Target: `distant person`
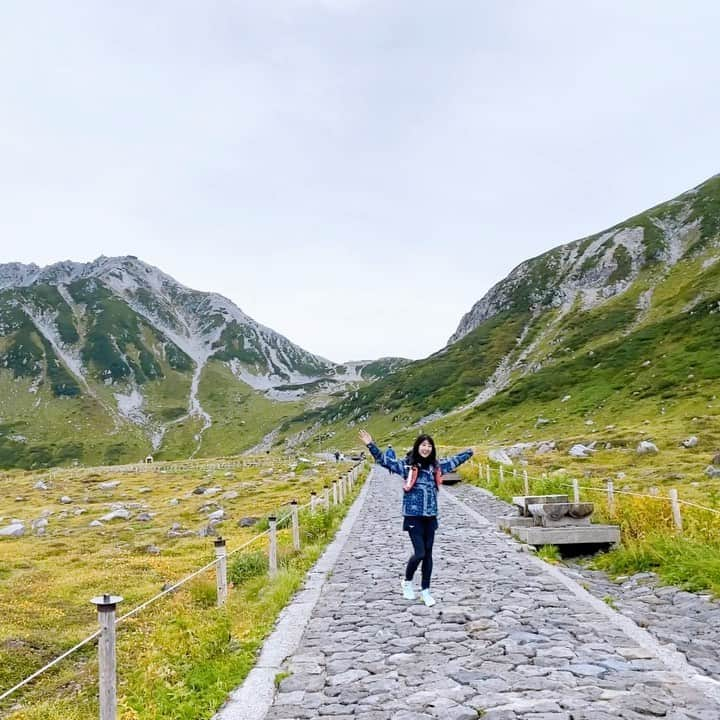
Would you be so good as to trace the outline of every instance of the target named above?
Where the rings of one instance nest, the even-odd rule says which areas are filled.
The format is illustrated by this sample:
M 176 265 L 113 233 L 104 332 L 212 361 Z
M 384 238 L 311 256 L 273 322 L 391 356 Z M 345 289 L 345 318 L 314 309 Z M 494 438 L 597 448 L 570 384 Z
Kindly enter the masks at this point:
M 336 462 L 339 462 L 340 460 L 340 452 L 335 450 L 334 455 Z
M 428 435 L 422 434 L 415 440 L 408 460 L 389 459 L 380 451 L 367 431 L 361 430 L 359 435 L 377 463 L 404 479 L 403 514 L 403 530 L 408 532 L 413 548 L 413 553 L 407 562 L 402 587 L 403 596 L 410 601 L 416 598 L 412 578 L 421 563 L 421 597 L 426 606 L 431 607 L 436 603 L 430 593 L 430 585 L 433 566 L 432 553 L 438 513 L 437 496 L 442 480 L 442 475 L 451 472 L 473 455 L 473 451 L 469 449 L 444 460 L 437 460 L 434 440 Z
M 386 451 L 385 452 L 385 459 L 389 461 L 391 460 L 395 460 L 396 459 L 396 455 L 392 445 L 388 445 L 388 447 Z

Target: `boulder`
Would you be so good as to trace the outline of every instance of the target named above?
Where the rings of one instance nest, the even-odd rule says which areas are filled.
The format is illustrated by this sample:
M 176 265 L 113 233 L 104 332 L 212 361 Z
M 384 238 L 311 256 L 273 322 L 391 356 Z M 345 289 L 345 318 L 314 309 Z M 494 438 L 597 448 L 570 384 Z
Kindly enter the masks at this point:
M 706 467 L 705 472 L 706 476 L 711 478 L 715 478 L 720 477 L 720 466 L 719 466 L 713 464 Z
M 50 488 L 49 487 L 46 483 L 41 480 L 39 480 L 33 487 L 34 489 L 39 490 L 47 490 Z
M 72 503 L 72 499 L 68 496 L 64 496 L 60 497 L 59 502 L 62 504 L 68 504 Z
M 249 517 L 245 517 L 241 518 L 238 522 L 238 527 L 250 527 L 258 522 L 259 518 L 255 517 Z
M 493 449 L 488 452 L 488 457 L 491 461 L 502 464 L 502 465 L 511 466 L 513 465 L 513 461 L 503 449 Z
M 591 457 L 592 452 L 592 448 L 586 446 L 582 444 L 575 444 L 569 449 L 568 453 L 571 457 L 580 458 L 586 458 Z
M 530 442 L 526 443 L 518 443 L 511 446 L 505 449 L 506 454 L 511 458 L 518 458 L 522 456 L 526 451 L 531 449 L 535 447 L 535 443 Z
M 686 448 L 693 448 L 697 446 L 698 442 L 698 438 L 695 436 L 691 436 L 681 442 L 681 445 Z
M 131 514 L 130 511 L 124 508 L 118 508 L 100 518 L 101 522 L 108 522 L 116 519 L 120 519 L 127 520 L 131 518 Z
M 649 441 L 641 441 L 638 445 L 636 450 L 637 454 L 654 454 L 659 452 L 657 446 L 653 443 Z
M 23 523 L 15 522 L 5 527 L 0 528 L 0 537 L 21 537 L 25 531 L 25 527 Z
M 555 450 L 557 446 L 555 441 L 543 441 L 538 444 L 534 454 L 545 454 L 551 452 Z
M 120 481 L 116 480 L 112 481 L 106 481 L 98 484 L 97 488 L 106 490 L 113 489 L 120 485 Z

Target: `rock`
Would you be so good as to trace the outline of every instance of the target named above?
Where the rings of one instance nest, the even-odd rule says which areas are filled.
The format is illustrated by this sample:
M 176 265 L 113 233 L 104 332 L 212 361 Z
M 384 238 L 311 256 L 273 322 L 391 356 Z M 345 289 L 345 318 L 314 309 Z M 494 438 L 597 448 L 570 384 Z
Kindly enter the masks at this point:
M 108 522 L 117 519 L 121 519 L 126 520 L 130 519 L 132 515 L 127 509 L 123 508 L 119 508 L 99 518 L 103 522 Z
M 563 396 L 563 397 L 561 400 L 562 403 L 564 403 L 570 400 L 571 399 L 571 395 L 568 394 L 568 395 Z
M 653 443 L 649 441 L 641 441 L 638 445 L 636 450 L 637 454 L 654 454 L 659 452 L 657 446 Z
M 258 522 L 259 518 L 255 517 L 249 517 L 245 517 L 241 518 L 238 522 L 238 527 L 250 527 Z
M 197 486 L 192 492 L 192 494 L 198 495 L 202 495 L 206 492 L 206 488 L 203 486 Z
M 120 485 L 120 481 L 115 480 L 113 481 L 106 481 L 98 484 L 97 488 L 106 490 L 107 489 L 114 489 Z
M 49 486 L 41 480 L 39 480 L 33 487 L 34 489 L 39 490 L 48 490 Z
M 93 521 L 89 523 L 89 527 L 104 527 L 104 525 L 101 521 L 97 520 L 93 520 Z
M 62 496 L 58 501 L 62 504 L 68 504 L 72 503 L 72 499 L 68 496 Z
M 712 465 L 706 466 L 705 473 L 707 477 L 713 478 L 720 477 L 720 466 Z
M 691 436 L 681 442 L 682 446 L 686 448 L 693 448 L 697 446 L 698 442 L 698 438 L 695 436 Z
M 712 464 L 716 466 L 720 466 L 720 453 L 719 453 L 715 455 L 712 460 Z
M 641 367 L 647 367 L 651 365 L 651 361 L 649 360 L 645 360 L 641 365 Z
M 506 454 L 511 458 L 518 458 L 522 456 L 526 451 L 535 447 L 535 443 L 529 442 L 527 443 L 518 443 L 507 448 L 506 449 Z
M 213 521 L 219 521 L 225 518 L 225 510 L 221 508 L 213 512 L 208 515 L 208 520 L 212 522 Z
M 179 504 L 179 500 L 177 498 L 173 498 L 168 501 L 169 506 L 170 505 L 175 506 Z
M 161 549 L 157 546 L 151 544 L 146 547 L 145 550 L 146 553 L 152 555 L 158 555 L 161 553 Z
M 23 523 L 15 522 L 5 527 L 0 528 L 0 536 L 5 537 L 21 537 L 25 531 L 25 527 Z
M 31 522 L 31 526 L 33 530 L 43 529 L 48 526 L 48 521 L 46 517 L 42 517 L 37 519 L 36 519 Z
M 215 495 L 216 494 L 222 490 L 222 488 L 218 487 L 209 487 L 211 488 L 206 488 L 204 495 L 209 496 Z
M 491 461 L 499 463 L 503 465 L 509 466 L 513 466 L 513 461 L 503 449 L 493 449 L 488 452 L 488 457 Z
M 545 454 L 551 452 L 555 450 L 557 446 L 555 441 L 541 441 L 538 445 L 535 451 L 536 454 Z
M 543 417 L 538 417 L 535 424 L 535 427 L 537 427 L 551 423 L 551 420 L 548 419 Z
M 152 514 L 147 512 L 146 512 L 139 514 L 136 518 L 137 521 L 146 522 L 151 520 L 152 518 Z
M 223 499 L 228 500 L 236 499 L 239 495 L 240 494 L 236 491 L 226 491 L 222 496 Z
M 574 444 L 567 453 L 572 457 L 581 458 L 586 458 L 591 457 L 592 448 L 586 446 L 581 444 Z
M 149 487 L 143 487 L 138 490 L 139 495 L 140 494 L 143 494 L 151 492 L 151 488 Z

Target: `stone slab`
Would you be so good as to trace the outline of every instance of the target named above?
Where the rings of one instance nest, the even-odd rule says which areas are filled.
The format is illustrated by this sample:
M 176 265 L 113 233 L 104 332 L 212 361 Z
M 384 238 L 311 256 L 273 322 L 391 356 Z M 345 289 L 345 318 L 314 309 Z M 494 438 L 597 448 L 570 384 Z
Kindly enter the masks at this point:
M 527 516 L 529 515 L 528 506 L 529 504 L 552 503 L 567 503 L 569 499 L 568 495 L 545 495 L 539 496 L 514 496 L 512 499 L 512 504 L 518 506 L 522 515 Z
M 514 534 L 521 540 L 531 545 L 564 545 L 587 544 L 615 544 L 620 542 L 620 526 L 595 524 L 587 526 L 544 528 L 546 527 L 520 527 L 515 529 Z
M 534 518 L 530 517 L 514 516 L 506 516 L 498 518 L 497 523 L 499 529 L 504 530 L 511 529 L 515 527 L 526 527 L 534 525 Z

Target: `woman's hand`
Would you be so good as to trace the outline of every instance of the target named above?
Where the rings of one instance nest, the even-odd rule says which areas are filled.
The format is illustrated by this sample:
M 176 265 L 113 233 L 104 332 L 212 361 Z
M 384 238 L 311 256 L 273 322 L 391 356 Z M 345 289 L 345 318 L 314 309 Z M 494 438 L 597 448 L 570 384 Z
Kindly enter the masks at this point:
M 371 444 L 373 441 L 372 436 L 365 430 L 360 430 L 359 432 L 359 436 L 362 442 L 366 445 Z

